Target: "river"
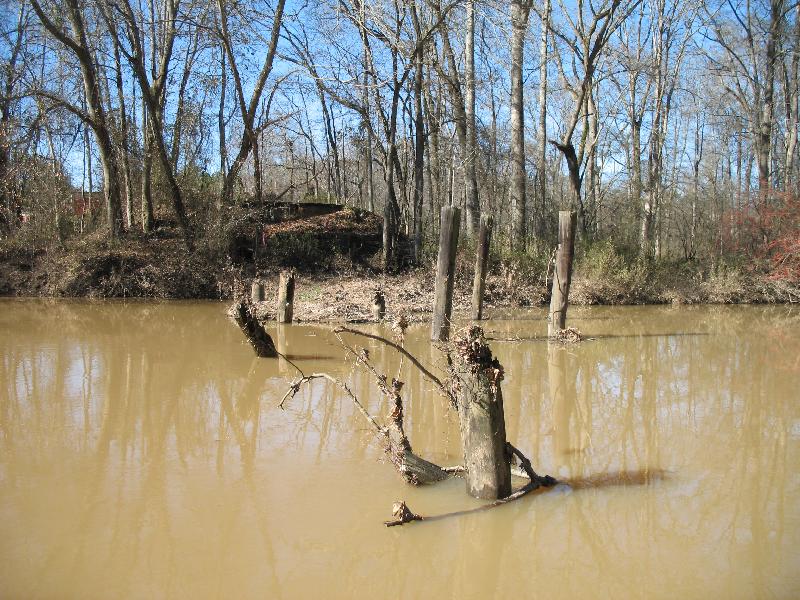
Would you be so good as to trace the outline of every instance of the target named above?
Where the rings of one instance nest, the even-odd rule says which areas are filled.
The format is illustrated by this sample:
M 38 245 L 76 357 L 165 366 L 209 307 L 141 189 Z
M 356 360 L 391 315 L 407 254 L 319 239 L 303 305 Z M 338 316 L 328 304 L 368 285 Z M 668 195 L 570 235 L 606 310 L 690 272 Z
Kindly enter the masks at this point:
M 465 494 L 463 480 L 453 479 L 433 487 L 413 488 L 403 483 L 383 457 L 381 446 L 351 402 L 322 379 L 305 388 L 281 410 L 277 406 L 296 370 L 329 372 L 349 382 L 373 414 L 385 410 L 366 373 L 349 365 L 329 326 L 297 324 L 269 330 L 289 360 L 256 359 L 219 302 L 102 302 L 5 299 L 0 302 L 0 596 L 7 598 L 729 598 L 800 598 L 800 310 L 789 307 L 604 307 L 572 309 L 568 322 L 591 338 L 572 346 L 547 347 L 544 310 L 495 316 L 482 324 L 506 373 L 503 384 L 508 438 L 531 458 L 535 468 L 563 483 L 497 509 L 386 529 L 393 501 L 404 499 L 417 514 L 435 515 L 482 505 Z M 405 380 L 406 428 L 416 452 L 443 464 L 457 464 L 460 450 L 457 418 L 428 382 L 390 350 L 370 341 L 370 355 L 382 371 Z M 427 365 L 441 369 L 440 353 L 427 342 L 428 327 L 411 326 L 405 345 Z M 364 325 L 365 330 L 390 335 L 388 328 Z

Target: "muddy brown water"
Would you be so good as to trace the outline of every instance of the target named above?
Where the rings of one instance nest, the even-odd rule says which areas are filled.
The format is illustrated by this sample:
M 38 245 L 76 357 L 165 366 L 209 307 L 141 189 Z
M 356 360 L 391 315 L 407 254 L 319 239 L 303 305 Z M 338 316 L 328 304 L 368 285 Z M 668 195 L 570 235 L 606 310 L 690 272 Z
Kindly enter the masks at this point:
M 284 360 L 256 360 L 218 303 L 99 303 L 68 301 L 0 300 L 0 597 L 14 598 L 798 598 L 800 588 L 800 311 L 785 307 L 634 307 L 575 309 L 569 322 L 594 339 L 554 350 L 537 338 L 546 332 L 543 310 L 498 317 L 484 323 L 506 371 L 504 386 L 508 437 L 531 457 L 534 467 L 567 483 L 502 508 L 398 528 L 384 529 L 393 501 L 404 498 L 414 511 L 428 516 L 481 505 L 466 496 L 460 479 L 420 490 L 406 486 L 383 460 L 380 446 L 351 405 L 322 380 L 302 392 L 283 411 L 275 407 L 295 369 Z M 446 465 L 458 462 L 459 445 L 457 420 L 427 382 L 389 351 L 370 342 L 370 353 L 381 368 L 406 380 L 407 430 L 417 451 Z M 328 371 L 348 380 L 373 412 L 381 413 L 380 400 L 365 374 L 348 366 L 328 327 L 293 325 L 272 331 L 279 345 L 303 371 Z M 439 365 L 437 352 L 427 344 L 427 326 L 410 329 L 407 346 L 428 364 Z

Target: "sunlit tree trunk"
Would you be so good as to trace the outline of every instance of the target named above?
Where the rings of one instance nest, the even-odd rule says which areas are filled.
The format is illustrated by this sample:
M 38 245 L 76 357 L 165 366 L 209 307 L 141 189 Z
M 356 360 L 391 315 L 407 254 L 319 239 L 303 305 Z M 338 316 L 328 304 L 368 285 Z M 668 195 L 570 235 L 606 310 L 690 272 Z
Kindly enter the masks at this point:
M 512 222 L 511 238 L 513 249 L 524 250 L 526 245 L 526 195 L 527 175 L 525 165 L 523 83 L 522 73 L 524 58 L 524 43 L 528 23 L 530 4 L 529 0 L 513 0 L 511 6 L 512 33 L 511 46 L 511 67 L 510 71 L 511 87 L 511 110 L 510 114 L 511 126 L 511 188 Z

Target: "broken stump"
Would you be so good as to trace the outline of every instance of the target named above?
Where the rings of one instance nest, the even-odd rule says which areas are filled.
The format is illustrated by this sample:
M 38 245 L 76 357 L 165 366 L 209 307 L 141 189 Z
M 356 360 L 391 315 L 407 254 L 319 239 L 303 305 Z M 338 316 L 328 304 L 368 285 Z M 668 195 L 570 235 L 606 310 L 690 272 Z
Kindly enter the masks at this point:
M 511 479 L 510 458 L 507 448 L 503 401 L 500 383 L 503 378 L 503 368 L 493 356 L 480 327 L 472 326 L 454 341 L 453 362 L 450 372 L 453 378 L 460 424 L 467 491 L 472 497 L 495 500 L 511 495 Z

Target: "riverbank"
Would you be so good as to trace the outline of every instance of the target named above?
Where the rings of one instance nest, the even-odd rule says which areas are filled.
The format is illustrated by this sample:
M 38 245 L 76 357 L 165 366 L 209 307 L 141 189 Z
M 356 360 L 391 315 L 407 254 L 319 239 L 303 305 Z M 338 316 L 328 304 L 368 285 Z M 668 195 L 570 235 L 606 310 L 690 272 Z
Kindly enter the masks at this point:
M 207 243 L 190 254 L 176 238 L 155 236 L 148 238 L 131 238 L 112 244 L 100 237 L 84 239 L 71 245 L 33 252 L 6 244 L 0 248 L 0 296 L 185 299 L 229 299 L 235 279 L 249 280 L 256 275 L 265 281 L 268 299 L 274 294 L 281 265 L 262 263 L 235 263 Z M 751 273 L 742 268 L 722 267 L 707 271 L 691 263 L 676 264 L 636 262 L 630 265 L 613 252 L 596 251 L 577 256 L 570 300 L 573 305 L 740 303 L 775 303 L 800 301 L 799 286 Z M 388 317 L 404 312 L 412 320 L 424 320 L 432 310 L 434 273 L 433 258 L 425 266 L 390 275 L 362 261 L 358 265 L 339 255 L 317 269 L 307 263 L 297 275 L 295 318 L 304 321 L 370 321 L 373 295 L 378 288 L 385 294 Z M 486 282 L 485 307 L 489 310 L 545 305 L 549 300 L 546 265 L 494 259 Z M 463 250 L 459 256 L 453 303 L 456 316 L 468 315 L 471 303 L 472 269 L 471 253 Z M 262 317 L 272 317 L 272 301 L 262 303 Z

